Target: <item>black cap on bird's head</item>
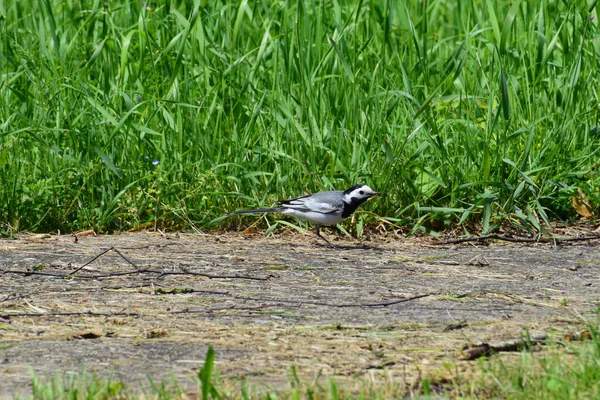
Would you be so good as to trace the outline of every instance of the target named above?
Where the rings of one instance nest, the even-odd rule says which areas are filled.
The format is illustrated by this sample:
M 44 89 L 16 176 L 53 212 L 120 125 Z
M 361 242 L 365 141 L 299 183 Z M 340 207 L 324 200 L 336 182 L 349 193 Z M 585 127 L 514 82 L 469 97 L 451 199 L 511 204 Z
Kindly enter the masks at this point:
M 344 191 L 344 195 L 351 197 L 368 199 L 369 198 L 381 194 L 375 191 L 366 185 L 359 184 L 354 186 Z

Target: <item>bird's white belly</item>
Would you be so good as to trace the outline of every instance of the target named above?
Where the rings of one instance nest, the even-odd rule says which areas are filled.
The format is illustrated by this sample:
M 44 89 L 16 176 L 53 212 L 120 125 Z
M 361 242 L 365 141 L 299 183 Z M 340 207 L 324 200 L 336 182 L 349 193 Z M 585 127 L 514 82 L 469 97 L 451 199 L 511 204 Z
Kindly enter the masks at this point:
M 323 214 L 323 213 L 308 211 L 303 211 L 292 209 L 288 209 L 283 212 L 284 214 L 293 216 L 305 221 L 311 222 L 315 224 L 322 225 L 334 225 L 342 221 L 342 212 Z

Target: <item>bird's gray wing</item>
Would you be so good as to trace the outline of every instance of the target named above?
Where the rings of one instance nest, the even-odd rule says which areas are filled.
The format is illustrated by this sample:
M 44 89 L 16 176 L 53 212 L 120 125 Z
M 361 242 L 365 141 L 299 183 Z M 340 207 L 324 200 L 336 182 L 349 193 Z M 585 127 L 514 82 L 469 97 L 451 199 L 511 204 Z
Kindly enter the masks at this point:
M 279 203 L 286 208 L 291 208 L 302 211 L 312 211 L 326 214 L 339 212 L 343 211 L 343 203 L 342 199 L 343 192 L 339 191 L 332 191 L 328 192 L 322 192 L 293 199 L 282 201 Z

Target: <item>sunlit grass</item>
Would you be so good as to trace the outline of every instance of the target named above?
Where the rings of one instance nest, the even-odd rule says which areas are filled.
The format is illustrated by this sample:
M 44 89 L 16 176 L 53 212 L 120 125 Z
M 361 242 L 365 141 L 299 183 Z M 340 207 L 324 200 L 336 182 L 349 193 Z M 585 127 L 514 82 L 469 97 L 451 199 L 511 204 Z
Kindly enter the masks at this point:
M 358 214 L 358 223 L 377 221 L 376 214 L 391 223 L 418 229 L 442 229 L 450 223 L 474 222 L 482 232 L 492 231 L 504 220 L 527 230 L 543 230 L 550 219 L 575 217 L 570 201 L 580 187 L 595 208 L 599 201 L 597 163 L 600 141 L 598 95 L 600 41 L 594 1 L 449 1 L 409 2 L 387 1 L 206 1 L 170 2 L 7 0 L 0 7 L 0 232 L 90 229 L 106 231 L 154 227 L 181 228 L 226 227 L 239 222 L 236 218 L 208 224 L 232 209 L 269 205 L 277 199 L 365 182 L 386 195 L 364 207 L 373 213 Z
M 520 360 L 513 362 L 507 361 L 487 362 L 482 364 L 483 378 L 478 384 L 477 392 L 482 396 L 509 399 L 554 399 L 558 400 L 567 399 L 591 399 L 600 397 L 600 343 L 597 331 L 592 330 L 592 340 L 582 345 L 556 345 L 540 353 L 522 352 Z

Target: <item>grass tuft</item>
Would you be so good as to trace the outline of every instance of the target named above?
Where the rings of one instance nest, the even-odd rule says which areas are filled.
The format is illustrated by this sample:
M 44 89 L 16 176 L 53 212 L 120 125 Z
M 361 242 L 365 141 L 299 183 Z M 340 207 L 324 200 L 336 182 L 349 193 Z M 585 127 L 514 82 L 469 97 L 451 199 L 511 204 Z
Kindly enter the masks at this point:
M 233 227 L 239 220 L 218 218 L 233 209 L 269 205 L 277 199 L 364 182 L 386 194 L 367 208 L 393 225 L 407 225 L 413 230 L 439 230 L 456 223 L 476 223 L 485 233 L 495 231 L 503 221 L 530 232 L 548 229 L 549 220 L 577 217 L 571 202 L 581 188 L 595 212 L 600 204 L 598 78 L 600 47 L 597 12 L 583 2 L 545 1 L 400 2 L 287 0 L 267 2 L 200 1 L 186 2 L 61 2 L 57 0 L 7 0 L 0 10 L 0 234 L 9 235 L 14 231 L 70 231 L 93 228 L 101 232 L 152 227 L 175 228 Z M 371 214 L 359 213 L 354 224 L 378 221 Z

